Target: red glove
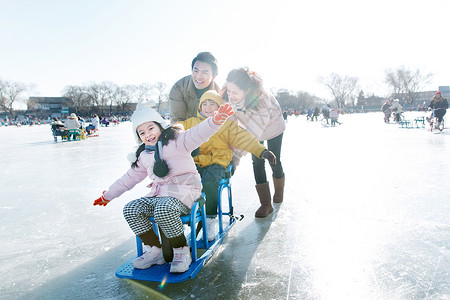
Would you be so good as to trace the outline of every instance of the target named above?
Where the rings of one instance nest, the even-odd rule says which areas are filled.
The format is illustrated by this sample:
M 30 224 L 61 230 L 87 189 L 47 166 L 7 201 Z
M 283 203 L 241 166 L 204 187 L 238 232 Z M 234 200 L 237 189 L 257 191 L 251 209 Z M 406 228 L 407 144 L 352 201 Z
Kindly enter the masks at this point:
M 107 200 L 104 195 L 105 191 L 103 191 L 102 196 L 94 201 L 93 205 L 96 206 L 94 205 L 106 206 L 110 201 L 111 200 Z
M 270 165 L 271 164 L 275 164 L 276 162 L 276 157 L 273 152 L 272 152 L 268 150 L 263 150 L 263 151 L 260 156 L 260 158 L 267 159 Z
M 233 108 L 231 107 L 229 103 L 225 103 L 225 104 L 220 106 L 218 110 L 214 113 L 213 120 L 214 124 L 218 125 L 222 125 L 230 116 L 234 114 Z

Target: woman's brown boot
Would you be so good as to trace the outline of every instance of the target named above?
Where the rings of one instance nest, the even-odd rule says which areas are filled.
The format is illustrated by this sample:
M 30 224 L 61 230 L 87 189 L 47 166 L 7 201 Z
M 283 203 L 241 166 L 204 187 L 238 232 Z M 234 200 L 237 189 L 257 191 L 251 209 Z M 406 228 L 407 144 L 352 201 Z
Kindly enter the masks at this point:
M 269 214 L 273 212 L 273 208 L 271 203 L 272 201 L 270 193 L 269 185 L 268 181 L 264 183 L 258 184 L 255 186 L 260 200 L 261 205 L 255 213 L 255 217 L 259 218 L 263 218 L 268 216 Z
M 277 178 L 273 177 L 273 181 L 275 190 L 273 198 L 273 202 L 275 203 L 279 203 L 283 202 L 283 198 L 285 181 L 285 176 L 281 177 L 283 178 Z

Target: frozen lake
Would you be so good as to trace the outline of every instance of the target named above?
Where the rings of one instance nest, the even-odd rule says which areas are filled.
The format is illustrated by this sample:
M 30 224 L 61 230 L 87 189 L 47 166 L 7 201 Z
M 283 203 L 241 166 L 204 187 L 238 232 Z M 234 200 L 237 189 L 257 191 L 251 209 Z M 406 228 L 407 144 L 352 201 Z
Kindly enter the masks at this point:
M 307 122 L 303 116 L 289 118 L 283 142 L 282 158 L 286 174 L 285 202 L 276 206 L 273 214 L 262 220 L 253 218 L 258 205 L 250 158 L 246 155 L 232 179 L 235 212 L 246 215 L 244 220 L 237 223 L 214 256 L 193 280 L 161 286 L 157 283 L 125 280 L 114 277 L 115 269 L 135 254 L 135 240 L 122 215 L 122 208 L 125 203 L 146 194 L 146 181 L 105 207 L 95 207 L 91 204 L 108 186 L 128 169 L 127 154 L 135 149 L 130 123 L 100 129 L 100 137 L 74 142 L 54 143 L 49 125 L 26 127 L 0 127 L 0 211 L 1 220 L 0 277 L 0 299 L 157 299 L 157 292 L 174 299 L 450 299 L 450 130 L 435 134 L 423 129 L 406 129 L 394 124 L 384 124 L 382 112 L 341 116 L 342 126 L 324 128 L 317 122 Z M 406 119 L 413 119 L 420 113 L 405 113 Z

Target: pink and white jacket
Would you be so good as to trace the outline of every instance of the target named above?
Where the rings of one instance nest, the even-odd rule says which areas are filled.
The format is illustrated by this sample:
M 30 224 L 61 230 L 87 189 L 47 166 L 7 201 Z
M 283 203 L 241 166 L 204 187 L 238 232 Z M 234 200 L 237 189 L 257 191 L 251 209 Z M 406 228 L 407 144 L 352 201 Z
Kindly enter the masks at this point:
M 169 168 L 169 173 L 164 178 L 160 178 L 153 174 L 153 168 L 155 161 L 154 156 L 154 152 L 143 151 L 139 156 L 136 168 L 130 168 L 127 173 L 111 185 L 104 195 L 106 199 L 111 200 L 118 197 L 127 191 L 132 189 L 135 185 L 143 180 L 148 176 L 152 181 L 149 185 L 150 193 L 144 197 L 172 197 L 176 198 L 189 208 L 192 208 L 194 202 L 200 197 L 202 189 L 201 178 L 196 168 L 191 152 L 205 142 L 220 129 L 220 125 L 213 124 L 212 118 L 208 118 L 196 126 L 189 129 L 178 134 L 174 140 L 169 141 L 167 145 L 162 147 L 162 157 L 166 162 Z
M 260 141 L 269 140 L 283 133 L 286 127 L 281 108 L 277 100 L 270 94 L 264 92 L 259 95 L 259 103 L 256 109 L 247 109 L 242 106 L 243 102 L 237 104 L 230 103 L 235 111 L 235 114 L 230 119 L 237 121 L 239 125 L 251 133 L 254 137 Z

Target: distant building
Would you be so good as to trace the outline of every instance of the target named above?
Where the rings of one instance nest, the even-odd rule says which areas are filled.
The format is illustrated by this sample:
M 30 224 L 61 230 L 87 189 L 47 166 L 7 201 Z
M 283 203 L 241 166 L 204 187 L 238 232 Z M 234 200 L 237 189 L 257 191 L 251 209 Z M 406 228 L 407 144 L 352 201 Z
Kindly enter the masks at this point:
M 73 107 L 73 103 L 70 98 L 64 97 L 30 97 L 27 104 L 27 112 L 34 112 L 44 117 L 64 117 L 68 115 L 71 111 L 69 109 Z

